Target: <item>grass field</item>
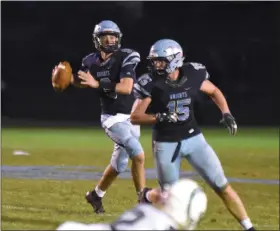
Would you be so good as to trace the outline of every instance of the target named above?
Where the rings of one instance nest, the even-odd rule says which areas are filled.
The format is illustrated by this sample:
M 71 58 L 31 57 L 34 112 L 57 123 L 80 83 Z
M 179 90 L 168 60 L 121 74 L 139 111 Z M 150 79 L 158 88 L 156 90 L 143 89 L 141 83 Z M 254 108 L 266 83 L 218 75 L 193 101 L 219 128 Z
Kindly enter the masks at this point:
M 46 179 L 27 179 L 13 178 L 7 174 L 2 179 L 2 230 L 40 230 L 55 229 L 58 224 L 66 220 L 73 220 L 83 222 L 110 222 L 125 210 L 132 207 L 136 202 L 135 191 L 131 179 L 118 179 L 109 190 L 104 198 L 104 205 L 107 212 L 103 215 L 96 215 L 92 213 L 92 208 L 84 201 L 84 193 L 95 186 L 97 180 L 81 179 L 64 180 Z M 6 128 L 2 130 L 2 166 L 97 166 L 100 173 L 109 162 L 113 145 L 103 131 L 95 128 L 81 129 L 36 128 L 32 129 Z M 225 129 L 203 129 L 204 135 L 218 154 L 228 177 L 233 178 L 275 180 L 279 180 L 279 138 L 278 129 L 267 128 L 259 129 L 240 127 L 237 137 L 230 137 Z M 232 183 L 245 203 L 249 214 L 259 230 L 279 230 L 279 184 L 247 183 Z M 199 179 L 199 182 L 207 193 L 209 202 L 207 213 L 197 228 L 201 230 L 218 229 L 241 229 L 239 225 L 231 216 L 224 207 L 222 203 L 205 183 Z M 151 148 L 151 135 L 149 130 L 143 130 L 141 140 L 146 153 L 146 168 L 153 168 L 153 162 Z M 22 150 L 28 152 L 29 156 L 19 156 L 13 155 L 13 150 Z M 157 186 L 156 179 L 149 179 L 148 186 Z M 181 166 L 183 170 L 191 170 L 189 164 L 185 163 Z M 90 171 L 82 168 L 78 171 Z

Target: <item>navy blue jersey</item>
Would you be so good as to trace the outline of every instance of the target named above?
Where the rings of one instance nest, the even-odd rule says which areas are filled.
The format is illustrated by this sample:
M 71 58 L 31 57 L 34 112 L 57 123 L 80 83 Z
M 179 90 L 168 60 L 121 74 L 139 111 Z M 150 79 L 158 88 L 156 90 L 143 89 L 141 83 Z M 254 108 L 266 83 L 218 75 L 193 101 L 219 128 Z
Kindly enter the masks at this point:
M 194 114 L 194 102 L 200 90 L 201 85 L 203 81 L 210 78 L 205 66 L 197 63 L 185 63 L 180 69 L 179 79 L 175 82 L 169 82 L 166 78 L 158 76 L 151 76 L 151 74 L 145 74 L 140 77 L 134 87 L 134 93 L 136 98 L 143 99 L 149 96 L 152 100 L 149 110 L 153 113 L 176 112 L 179 119 L 177 123 L 164 122 L 155 124 L 153 133 L 155 141 L 172 142 L 176 142 L 200 133 Z
M 140 57 L 139 53 L 131 49 L 127 49 L 123 48 L 115 52 L 108 60 L 104 61 L 103 62 L 99 52 L 94 53 L 90 54 L 83 58 L 82 62 L 81 71 L 90 71 L 91 75 L 98 81 L 105 78 L 115 83 L 119 83 L 122 78 L 132 78 L 135 82 L 136 76 L 135 69 L 140 61 Z M 114 115 L 118 113 L 130 114 L 135 97 L 132 92 L 130 95 L 123 95 L 107 89 L 98 89 L 101 103 L 101 110 L 103 114 L 109 114 Z

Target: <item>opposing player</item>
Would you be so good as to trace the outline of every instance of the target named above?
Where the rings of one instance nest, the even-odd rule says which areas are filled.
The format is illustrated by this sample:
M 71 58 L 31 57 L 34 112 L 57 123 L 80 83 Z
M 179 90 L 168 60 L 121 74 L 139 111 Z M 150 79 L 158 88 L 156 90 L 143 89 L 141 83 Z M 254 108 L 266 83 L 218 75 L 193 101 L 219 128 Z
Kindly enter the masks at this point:
M 102 199 L 106 191 L 119 174 L 125 171 L 128 163 L 129 158 L 132 160 L 131 173 L 137 193 L 138 195 L 145 186 L 144 151 L 139 141 L 140 131 L 139 126 L 132 125 L 129 120 L 134 101 L 133 88 L 135 77 L 135 69 L 140 61 L 140 57 L 139 53 L 131 49 L 127 49 L 121 48 L 121 42 L 122 34 L 119 28 L 114 22 L 105 20 L 95 26 L 93 34 L 93 41 L 97 51 L 86 56 L 82 61 L 81 68 L 77 75 L 73 74 L 72 84 L 78 87 L 89 87 L 97 89 L 99 93 L 102 111 L 101 118 L 102 127 L 114 143 L 114 149 L 110 163 L 105 170 L 103 175 L 94 190 L 87 193 L 86 198 L 87 202 L 91 204 L 95 213 L 104 213 Z
M 183 51 L 180 45 L 176 41 L 167 39 L 163 39 L 156 42 L 151 48 L 148 58 L 151 64 L 151 74 L 145 74 L 139 78 L 134 88 L 135 94 L 141 101 L 137 106 L 131 117 L 132 124 L 153 124 L 153 149 L 158 178 L 160 185 L 175 183 L 179 178 L 180 166 L 182 158 L 186 159 L 208 183 L 222 199 L 230 212 L 240 222 L 244 229 L 249 230 L 254 230 L 253 226 L 239 197 L 233 189 L 225 176 L 220 162 L 215 152 L 205 139 L 198 126 L 195 118 L 193 104 L 199 91 L 209 95 L 222 112 L 222 121 L 228 128 L 231 135 L 235 135 L 237 131 L 237 125 L 235 119 L 231 114 L 226 100 L 223 94 L 214 84 L 209 81 L 209 75 L 206 69 L 202 64 L 189 62 L 184 63 Z M 142 201 L 151 202 L 155 201 L 158 196 L 158 191 L 146 188 L 142 194 Z M 148 106 L 153 114 L 147 114 L 146 111 Z
M 56 230 L 177 230 L 181 228 L 185 230 L 194 230 L 196 226 L 206 211 L 207 207 L 207 199 L 206 195 L 196 182 L 188 179 L 181 179 L 168 188 L 166 188 L 164 198 L 161 198 L 161 202 L 156 207 L 150 204 L 139 204 L 131 210 L 129 210 L 124 213 L 116 220 L 110 224 L 84 224 L 70 221 L 62 224 Z

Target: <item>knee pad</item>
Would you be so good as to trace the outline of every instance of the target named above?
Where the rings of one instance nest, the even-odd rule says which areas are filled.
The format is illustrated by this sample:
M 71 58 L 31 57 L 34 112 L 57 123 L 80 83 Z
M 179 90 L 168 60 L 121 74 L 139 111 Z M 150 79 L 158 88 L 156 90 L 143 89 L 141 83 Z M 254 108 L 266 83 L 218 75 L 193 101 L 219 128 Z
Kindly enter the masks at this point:
M 130 158 L 132 158 L 144 152 L 142 146 L 137 138 L 136 138 L 132 136 L 128 137 L 124 142 L 124 146 Z
M 223 191 L 226 187 L 228 185 L 228 181 L 224 174 L 219 172 L 215 177 L 216 178 L 210 179 L 208 179 L 208 182 L 210 185 L 214 190 L 214 191 L 219 192 Z

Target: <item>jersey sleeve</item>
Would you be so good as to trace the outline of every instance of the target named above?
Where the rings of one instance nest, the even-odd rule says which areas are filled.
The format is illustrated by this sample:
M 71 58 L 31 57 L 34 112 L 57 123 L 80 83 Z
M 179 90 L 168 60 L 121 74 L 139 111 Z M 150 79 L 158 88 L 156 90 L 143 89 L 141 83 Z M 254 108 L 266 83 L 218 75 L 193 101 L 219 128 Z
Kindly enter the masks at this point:
M 145 74 L 141 76 L 140 76 L 137 81 L 134 85 L 134 90 L 133 88 L 134 94 L 134 96 L 138 99 L 143 99 L 149 97 L 151 97 L 152 90 L 153 86 L 153 82 L 152 79 L 149 74 Z
M 80 70 L 85 71 L 83 72 L 87 72 L 90 69 L 91 65 L 94 61 L 95 55 L 96 54 L 92 53 L 88 55 L 83 58 L 81 64 Z
M 127 77 L 135 79 L 136 78 L 136 74 L 135 70 L 140 61 L 140 54 L 137 52 L 131 49 L 123 49 L 121 50 L 124 55 L 123 58 L 121 65 L 120 78 L 125 78 Z
M 76 69 L 77 67 L 75 69 L 76 71 L 73 71 L 73 73 L 74 79 L 76 83 L 80 83 L 81 81 L 78 77 L 78 76 L 77 72 L 80 70 L 85 72 L 89 71 L 94 53 L 92 53 L 84 57 L 83 58 L 79 67 L 79 69 Z
M 201 86 L 203 82 L 204 81 L 210 78 L 210 76 L 206 68 L 207 67 L 202 64 L 198 63 L 194 63 L 190 62 L 189 65 L 193 74 L 192 77 L 193 75 L 192 81 L 195 87 L 199 89 L 200 89 Z

